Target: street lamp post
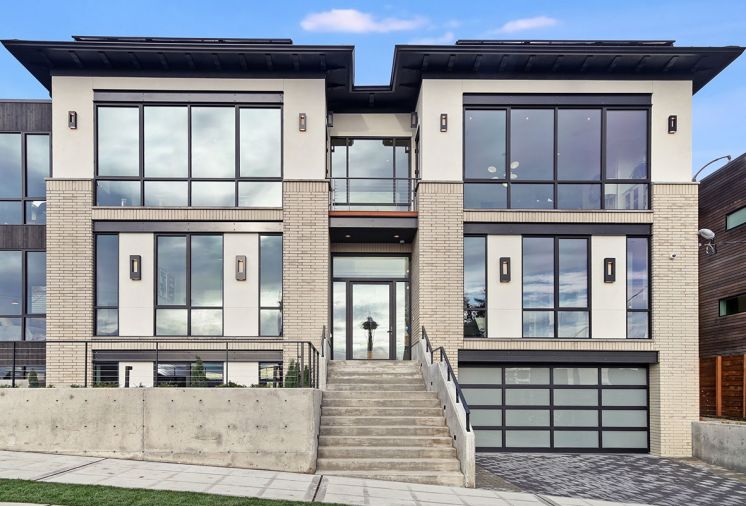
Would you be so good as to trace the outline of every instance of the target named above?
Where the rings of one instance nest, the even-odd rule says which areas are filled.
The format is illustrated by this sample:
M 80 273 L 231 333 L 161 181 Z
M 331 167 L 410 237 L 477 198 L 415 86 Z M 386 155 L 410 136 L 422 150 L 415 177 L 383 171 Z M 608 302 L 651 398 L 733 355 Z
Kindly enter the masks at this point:
M 692 182 L 696 182 L 696 179 L 699 174 L 707 167 L 713 163 L 722 159 L 727 159 L 729 162 L 732 158 L 731 155 L 725 155 L 714 159 L 707 163 L 698 170 L 692 178 Z

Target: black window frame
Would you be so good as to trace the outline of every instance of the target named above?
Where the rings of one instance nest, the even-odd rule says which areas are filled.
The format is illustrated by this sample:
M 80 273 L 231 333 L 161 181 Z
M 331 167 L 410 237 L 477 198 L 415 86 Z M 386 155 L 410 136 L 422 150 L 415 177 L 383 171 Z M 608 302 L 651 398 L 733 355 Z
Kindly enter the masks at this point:
M 98 258 L 99 254 L 98 241 L 99 236 L 117 236 L 117 257 L 116 261 L 117 271 L 116 275 L 119 276 L 119 257 L 120 233 L 93 233 L 93 249 L 94 253 L 93 264 L 93 322 L 94 336 L 101 337 L 116 337 L 120 335 L 119 301 L 119 283 L 117 287 L 117 303 L 115 306 L 98 304 Z M 98 310 L 117 310 L 117 330 L 115 334 L 99 334 L 98 323 Z
M 183 361 L 153 362 L 153 369 L 155 381 L 154 387 L 197 388 L 191 384 L 192 380 L 192 375 L 193 369 L 197 362 L 198 355 L 194 361 Z M 178 366 L 186 366 L 187 374 L 184 385 L 172 384 L 164 379 L 172 376 L 160 376 L 157 370 L 161 368 L 173 367 L 175 371 Z M 226 379 L 225 362 L 217 361 L 202 361 L 203 365 L 210 364 L 222 364 L 222 376 L 221 380 L 212 380 L 206 379 L 206 384 L 201 387 L 206 388 L 214 388 L 226 384 Z
M 746 205 L 727 213 L 725 217 L 725 223 L 724 230 L 729 231 L 737 229 L 746 225 L 746 219 L 741 223 L 737 225 L 733 226 L 729 226 L 728 222 L 728 218 L 733 215 L 737 213 L 742 211 L 746 211 Z
M 47 313 L 33 313 L 29 312 L 28 295 L 28 253 L 44 253 L 45 257 L 45 266 L 47 261 L 46 254 L 46 250 L 38 248 L 10 248 L 6 249 L 0 249 L 0 252 L 21 252 L 21 312 L 18 314 L 0 314 L 0 318 L 17 319 L 21 319 L 21 328 L 20 341 L 35 342 L 43 342 L 47 341 L 46 320 Z M 28 319 L 45 319 L 45 336 L 43 340 L 27 340 L 26 335 Z M 45 290 L 48 288 L 48 281 Z
M 463 319 L 465 324 L 467 311 L 484 311 L 484 335 L 480 336 L 467 336 L 464 330 L 464 339 L 485 339 L 489 337 L 489 314 L 488 310 L 489 304 L 489 291 L 488 282 L 489 278 L 488 271 L 489 263 L 488 252 L 488 236 L 476 234 L 465 234 L 463 238 L 464 244 L 467 238 L 482 238 L 484 242 L 484 258 L 485 260 L 483 268 L 484 272 L 484 298 L 485 300 L 483 308 L 467 308 L 467 301 L 465 295 L 463 298 L 463 310 L 464 314 Z M 462 275 L 465 286 L 466 270 L 466 262 L 464 261 L 462 268 Z M 464 252 L 463 259 L 467 258 Z
M 546 235 L 525 234 L 521 236 L 521 266 L 525 266 L 524 245 L 524 240 L 528 238 L 553 238 L 554 256 L 553 261 L 554 277 L 553 308 L 525 308 L 524 303 L 525 282 L 524 281 L 525 271 L 522 267 L 521 280 L 521 338 L 526 339 L 549 339 L 572 340 L 587 340 L 593 338 L 592 327 L 592 242 L 592 236 L 586 235 Z M 587 307 L 561 307 L 559 303 L 560 297 L 559 241 L 564 239 L 586 240 L 586 273 L 587 295 Z M 554 337 L 533 337 L 524 335 L 524 312 L 554 312 Z M 558 337 L 559 321 L 558 312 L 588 312 L 588 337 Z
M 262 233 L 258 234 L 257 247 L 258 248 L 257 255 L 258 262 L 257 263 L 258 270 L 257 296 L 258 308 L 257 333 L 259 337 L 283 337 L 284 333 L 284 311 L 283 307 L 284 297 L 284 250 L 285 246 L 284 241 L 284 237 L 282 233 Z M 263 306 L 261 298 L 262 284 L 261 280 L 262 266 L 262 252 L 261 241 L 262 237 L 268 237 L 273 236 L 280 237 L 281 243 L 281 252 L 280 291 L 282 298 L 277 306 Z M 269 335 L 262 332 L 261 318 L 262 314 L 262 310 L 280 310 L 280 327 L 278 335 Z
M 21 170 L 20 174 L 21 180 L 21 193 L 20 197 L 0 197 L 0 203 L 7 202 L 18 202 L 21 206 L 21 221 L 17 224 L 27 225 L 46 226 L 46 209 L 45 215 L 44 223 L 37 223 L 27 220 L 27 203 L 43 201 L 46 208 L 46 190 L 44 195 L 36 196 L 29 196 L 28 189 L 28 160 L 27 139 L 31 136 L 44 136 L 48 138 L 49 160 L 49 167 L 46 177 L 51 177 L 52 171 L 52 150 L 51 133 L 46 132 L 14 130 L 15 131 L 0 131 L 0 135 L 5 134 L 13 134 L 20 135 L 21 139 Z
M 653 270 L 652 257 L 652 240 L 651 236 L 645 235 L 629 235 L 625 237 L 625 263 L 627 267 L 625 274 L 625 308 L 626 312 L 625 317 L 625 339 L 641 341 L 648 341 L 653 339 L 652 310 L 652 302 L 653 298 L 652 287 Z M 630 239 L 645 239 L 647 242 L 647 290 L 648 296 L 646 309 L 633 309 L 629 308 L 629 284 L 627 279 L 629 274 L 628 243 Z M 629 313 L 633 312 L 647 313 L 648 338 L 635 338 L 629 337 Z
M 154 233 L 154 239 L 153 288 L 154 292 L 153 309 L 153 328 L 152 335 L 156 337 L 198 337 L 211 338 L 224 337 L 225 331 L 225 276 L 224 272 L 225 260 L 225 234 L 219 233 Z M 221 285 L 222 303 L 220 307 L 214 306 L 196 306 L 191 304 L 192 292 L 192 243 L 191 239 L 195 236 L 217 236 L 221 237 L 223 247 L 221 261 Z M 158 265 L 158 237 L 186 237 L 186 253 L 185 288 L 186 296 L 184 305 L 163 305 L 158 303 L 159 280 Z M 185 310 L 187 315 L 187 332 L 183 335 L 173 335 L 165 334 L 160 336 L 157 332 L 157 314 L 159 309 L 172 309 Z M 221 334 L 209 335 L 192 334 L 192 312 L 194 310 L 221 310 Z
M 646 364 L 592 363 L 502 363 L 479 364 L 459 364 L 460 368 L 471 365 L 483 368 L 500 368 L 501 380 L 500 384 L 477 384 L 461 383 L 461 389 L 501 389 L 501 403 L 488 405 L 468 404 L 471 410 L 487 409 L 501 412 L 501 425 L 472 425 L 474 430 L 501 430 L 502 447 L 475 447 L 475 452 L 498 452 L 603 453 L 649 453 L 651 424 L 650 415 L 650 367 Z M 604 368 L 644 368 L 646 372 L 646 385 L 603 385 L 602 378 Z M 549 431 L 550 441 L 549 447 L 506 447 L 506 434 L 507 430 L 524 430 Z M 603 410 L 616 411 L 626 410 L 647 411 L 647 421 L 645 428 L 616 426 L 604 427 L 602 414 Z M 603 431 L 618 432 L 647 432 L 647 446 L 643 448 L 603 448 Z M 506 424 L 506 413 L 507 409 L 536 410 L 549 410 L 550 421 L 548 426 L 510 426 Z M 569 385 L 555 383 L 555 368 L 596 368 L 598 376 L 596 385 Z M 598 432 L 598 446 L 594 448 L 580 447 L 555 447 L 554 430 L 569 431 Z M 603 390 L 646 390 L 646 406 L 603 406 Z M 549 384 L 506 384 L 506 370 L 510 368 L 549 368 Z M 554 426 L 554 411 L 595 410 L 598 414 L 598 424 L 594 426 Z M 598 394 L 596 405 L 555 405 L 554 391 L 558 389 L 597 390 Z M 545 405 L 520 405 L 506 403 L 507 391 L 511 389 L 526 389 L 549 390 L 549 402 Z
M 462 177 L 464 183 L 506 185 L 506 207 L 471 208 L 464 205 L 465 209 L 482 211 L 511 209 L 526 210 L 591 211 L 605 210 L 618 211 L 649 211 L 652 207 L 651 180 L 652 167 L 651 152 L 651 121 L 652 111 L 650 105 L 615 105 L 594 103 L 590 97 L 586 106 L 582 100 L 572 104 L 560 104 L 548 102 L 544 104 L 536 103 L 507 103 L 503 105 L 491 104 L 480 105 L 468 104 L 463 107 L 462 121 L 464 126 L 462 130 Z M 558 135 L 558 115 L 560 110 L 584 110 L 586 109 L 601 110 L 600 155 L 600 178 L 595 180 L 558 179 L 557 149 Z M 553 180 L 524 180 L 519 182 L 511 180 L 511 113 L 513 109 L 523 110 L 528 109 L 553 111 Z M 647 166 L 646 179 L 607 179 L 606 166 L 607 145 L 606 141 L 607 125 L 607 115 L 608 111 L 645 111 L 647 118 L 647 144 L 646 148 Z M 479 178 L 469 178 L 466 174 L 466 116 L 469 110 L 501 110 L 506 112 L 505 163 L 505 177 L 501 179 Z M 612 184 L 625 185 L 645 185 L 647 189 L 647 206 L 639 209 L 606 208 L 605 187 Z M 520 185 L 540 184 L 553 186 L 553 208 L 512 208 L 512 188 L 513 184 Z M 570 208 L 558 207 L 558 189 L 560 185 L 573 185 L 597 185 L 600 189 L 600 208 Z
M 746 314 L 746 310 L 742 311 L 738 311 L 733 313 L 726 313 L 722 312 L 721 308 L 723 303 L 731 299 L 737 299 L 742 297 L 746 297 L 746 292 L 742 292 L 735 295 L 724 297 L 718 299 L 718 317 L 723 318 L 731 316 L 735 316 L 741 314 Z
M 145 206 L 145 182 L 187 182 L 187 207 L 203 209 L 226 209 L 282 209 L 282 199 L 277 206 L 268 207 L 252 206 L 239 206 L 239 193 L 240 183 L 251 182 L 274 182 L 281 185 L 284 178 L 284 107 L 282 103 L 257 103 L 213 102 L 188 101 L 180 102 L 156 101 L 149 102 L 103 101 L 94 101 L 94 203 L 98 207 L 98 181 L 123 182 L 130 181 L 139 182 L 139 205 L 125 206 L 135 208 L 166 208 L 182 206 Z M 192 176 L 192 111 L 193 107 L 233 107 L 235 111 L 235 167 L 234 176 L 229 178 L 201 178 Z M 145 168 L 144 157 L 145 107 L 187 107 L 187 177 L 147 177 L 144 172 Z M 115 108 L 138 108 L 139 172 L 137 176 L 99 176 L 99 146 L 98 137 L 99 133 L 98 112 L 100 107 Z M 242 109 L 277 109 L 280 113 L 280 172 L 278 176 L 264 177 L 245 177 L 240 174 L 241 167 L 240 114 Z M 192 206 L 192 186 L 193 182 L 234 182 L 234 204 L 230 206 Z
M 413 142 L 412 137 L 398 136 L 329 136 L 329 159 L 328 178 L 330 185 L 330 210 L 367 210 L 371 207 L 390 207 L 392 211 L 408 211 L 412 209 L 413 185 Z M 357 140 L 370 140 L 391 141 L 392 171 L 392 177 L 388 178 L 376 177 L 350 177 L 350 168 L 349 151 L 350 141 Z M 350 181 L 388 181 L 392 183 L 391 193 L 393 198 L 391 202 L 367 203 L 350 203 Z M 344 140 L 345 156 L 345 176 L 335 177 L 332 161 L 334 151 L 337 146 L 333 143 Z M 405 178 L 397 175 L 396 156 L 396 148 L 401 146 L 398 142 L 402 142 L 408 157 L 408 165 Z M 399 192 L 399 182 L 406 184 L 408 198 L 406 202 L 402 204 L 395 203 Z M 343 180 L 345 198 L 342 203 L 337 199 L 334 184 L 334 180 Z

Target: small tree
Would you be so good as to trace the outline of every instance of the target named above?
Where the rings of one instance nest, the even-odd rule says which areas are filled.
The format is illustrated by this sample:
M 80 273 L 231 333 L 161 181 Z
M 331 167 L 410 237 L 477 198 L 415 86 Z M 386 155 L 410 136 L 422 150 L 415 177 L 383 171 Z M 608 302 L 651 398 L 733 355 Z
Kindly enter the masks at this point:
M 296 360 L 291 360 L 286 373 L 284 384 L 283 386 L 286 388 L 297 388 L 299 384 L 299 376 L 300 370 L 295 361 Z
M 35 370 L 31 370 L 28 374 L 28 384 L 30 388 L 36 388 L 40 387 L 40 382 L 39 384 L 38 376 Z
M 196 361 L 191 367 L 191 377 L 190 386 L 197 387 L 206 387 L 208 384 L 204 364 L 201 358 L 197 355 Z

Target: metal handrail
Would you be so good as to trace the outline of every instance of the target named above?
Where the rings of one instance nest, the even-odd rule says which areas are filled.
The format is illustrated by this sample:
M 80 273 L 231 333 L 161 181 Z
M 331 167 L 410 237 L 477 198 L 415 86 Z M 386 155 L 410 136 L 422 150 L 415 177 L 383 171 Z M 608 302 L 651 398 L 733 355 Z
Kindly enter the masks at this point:
M 470 409 L 464 396 L 460 385 L 443 346 L 433 349 L 430 342 L 424 327 L 422 329 L 422 335 L 425 341 L 426 347 L 426 351 L 429 351 L 431 355 L 431 363 L 433 363 L 434 351 L 440 351 L 440 362 L 445 362 L 447 371 L 447 381 L 453 381 L 456 393 L 456 403 L 461 403 L 465 412 L 466 420 L 466 431 L 471 432 L 470 417 Z

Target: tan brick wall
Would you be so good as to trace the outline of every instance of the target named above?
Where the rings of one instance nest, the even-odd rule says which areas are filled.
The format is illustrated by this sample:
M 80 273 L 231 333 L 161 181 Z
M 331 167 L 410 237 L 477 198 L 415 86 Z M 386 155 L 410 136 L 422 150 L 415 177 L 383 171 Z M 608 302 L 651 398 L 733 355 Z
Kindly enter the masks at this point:
M 329 313 L 329 246 L 328 209 L 328 183 L 324 181 L 284 181 L 283 189 L 283 334 L 286 339 L 297 340 L 311 340 L 315 343 L 319 343 L 323 326 L 327 325 Z
M 50 343 L 55 340 L 85 340 L 91 338 L 93 330 L 93 278 L 94 270 L 92 250 L 93 246 L 91 212 L 93 192 L 91 180 L 47 180 L 47 340 L 47 385 L 84 384 L 84 349 L 82 345 Z
M 638 224 L 653 223 L 654 211 L 587 211 L 553 210 L 464 210 L 464 222 L 521 223 L 633 223 Z
M 698 335 L 698 186 L 694 184 L 657 184 L 652 186 L 654 216 L 652 246 L 652 330 L 655 346 L 659 351 L 660 364 L 650 369 L 650 399 L 651 449 L 653 453 L 670 456 L 691 456 L 691 422 L 699 418 Z M 671 260 L 672 252 L 678 256 Z
M 412 324 L 414 336 L 419 336 L 421 326 L 425 327 L 433 347 L 444 346 L 453 366 L 457 367 L 457 353 L 463 341 L 463 185 L 456 183 L 420 182 L 417 193 L 418 229 L 413 249 L 412 288 Z
M 105 207 L 93 207 L 91 214 L 92 220 L 104 220 L 115 221 L 119 220 L 130 221 L 259 221 L 282 221 L 283 213 L 281 209 L 211 209 L 189 208 L 139 208 Z

